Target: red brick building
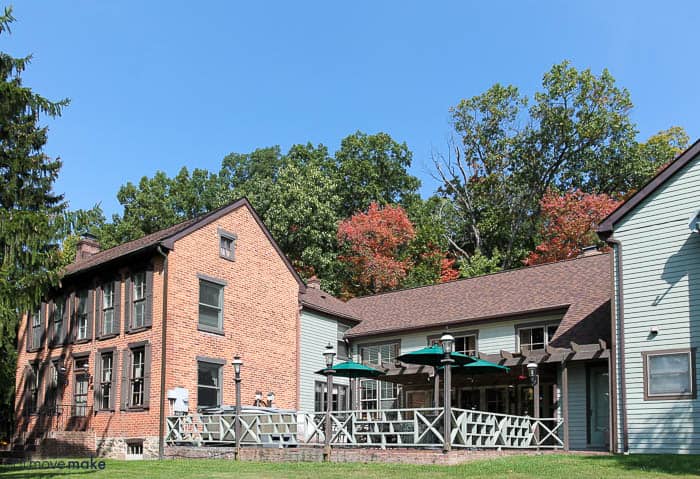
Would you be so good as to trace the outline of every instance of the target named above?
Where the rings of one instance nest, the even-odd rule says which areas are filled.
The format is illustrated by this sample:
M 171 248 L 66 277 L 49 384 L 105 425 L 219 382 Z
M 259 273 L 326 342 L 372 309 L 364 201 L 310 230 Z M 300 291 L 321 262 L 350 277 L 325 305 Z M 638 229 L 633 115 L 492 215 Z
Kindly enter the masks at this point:
M 102 252 L 94 240 L 82 239 L 76 261 L 67 267 L 59 289 L 48 294 L 40 309 L 25 315 L 19 330 L 16 409 L 16 442 L 31 444 L 48 437 L 53 443 L 83 441 L 87 451 L 95 447 L 100 454 L 123 458 L 128 451 L 150 457 L 156 457 L 168 409 L 167 390 L 181 386 L 189 391 L 189 407 L 235 403 L 231 361 L 236 354 L 244 359 L 242 392 L 243 404 L 253 404 L 255 391 L 274 392 L 277 407 L 294 409 L 298 408 L 299 294 L 305 286 L 245 198 L 203 216 Z

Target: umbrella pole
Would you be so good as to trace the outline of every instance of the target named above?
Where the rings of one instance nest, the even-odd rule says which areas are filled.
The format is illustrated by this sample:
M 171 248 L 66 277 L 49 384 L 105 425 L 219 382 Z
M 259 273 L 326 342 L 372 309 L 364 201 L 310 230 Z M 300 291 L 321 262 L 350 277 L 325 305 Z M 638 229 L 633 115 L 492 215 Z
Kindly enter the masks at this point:
M 438 408 L 439 406 L 439 382 L 440 384 L 438 368 L 436 365 L 434 368 L 434 408 Z

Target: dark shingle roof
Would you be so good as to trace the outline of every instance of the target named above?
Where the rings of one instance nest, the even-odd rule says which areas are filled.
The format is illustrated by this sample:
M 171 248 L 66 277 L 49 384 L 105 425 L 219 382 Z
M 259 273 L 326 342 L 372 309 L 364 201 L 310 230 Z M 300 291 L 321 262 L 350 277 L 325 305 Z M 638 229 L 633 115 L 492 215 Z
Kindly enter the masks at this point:
M 155 248 L 160 245 L 168 249 L 173 249 L 174 242 L 180 238 L 243 206 L 247 207 L 267 238 L 285 263 L 286 267 L 292 274 L 299 284 L 301 293 L 305 289 L 305 285 L 296 271 L 269 232 L 257 213 L 248 200 L 244 197 L 232 203 L 211 211 L 205 214 L 140 238 L 97 253 L 88 258 L 68 265 L 64 271 L 64 278 L 85 272 L 114 261 Z
M 299 297 L 303 307 L 323 313 L 329 314 L 340 318 L 349 319 L 356 322 L 361 321 L 357 315 L 347 303 L 336 298 L 330 294 L 318 288 L 313 287 L 309 285 Z
M 537 312 L 560 310 L 565 311 L 562 321 L 554 339 L 554 345 L 572 340 L 581 344 L 609 338 L 611 282 L 609 254 L 596 254 L 576 259 L 513 270 L 431 286 L 421 287 L 352 299 L 347 304 L 363 321 L 348 332 L 349 337 L 364 336 L 508 317 Z

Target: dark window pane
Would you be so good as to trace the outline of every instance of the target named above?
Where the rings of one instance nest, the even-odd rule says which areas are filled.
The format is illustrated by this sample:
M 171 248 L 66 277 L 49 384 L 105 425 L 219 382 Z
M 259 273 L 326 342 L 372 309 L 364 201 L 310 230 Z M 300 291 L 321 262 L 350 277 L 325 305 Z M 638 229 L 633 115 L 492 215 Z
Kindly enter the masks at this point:
M 216 328 L 220 327 L 219 322 L 219 310 L 203 305 L 199 305 L 199 322 L 200 324 Z

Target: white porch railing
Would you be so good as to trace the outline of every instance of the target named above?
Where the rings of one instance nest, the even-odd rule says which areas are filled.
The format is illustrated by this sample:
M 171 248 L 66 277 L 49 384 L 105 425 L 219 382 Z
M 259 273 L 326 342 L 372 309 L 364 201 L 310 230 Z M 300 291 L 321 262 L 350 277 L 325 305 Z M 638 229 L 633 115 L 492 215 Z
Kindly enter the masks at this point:
M 337 447 L 409 447 L 434 448 L 443 446 L 443 408 L 426 408 L 422 409 L 400 409 L 332 412 L 331 416 L 332 430 L 331 445 Z M 563 447 L 562 432 L 563 419 L 544 419 L 459 409 L 452 409 L 451 445 L 455 448 L 506 448 L 527 449 L 544 448 L 557 449 Z M 272 413 L 241 413 L 241 444 L 264 446 L 324 445 L 325 440 L 325 412 Z M 235 444 L 235 414 L 192 414 L 185 416 L 172 416 L 167 418 L 167 430 L 166 441 L 170 444 Z

